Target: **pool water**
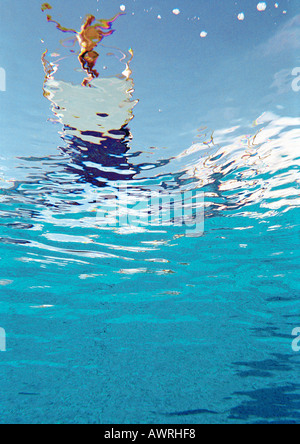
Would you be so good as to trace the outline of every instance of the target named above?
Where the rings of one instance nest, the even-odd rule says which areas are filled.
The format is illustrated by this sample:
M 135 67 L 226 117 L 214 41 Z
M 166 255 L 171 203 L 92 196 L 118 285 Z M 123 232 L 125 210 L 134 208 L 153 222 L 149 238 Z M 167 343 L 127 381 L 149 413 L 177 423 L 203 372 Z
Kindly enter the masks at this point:
M 6 2 L 0 31 L 8 41 L 0 61 L 6 72 L 6 91 L 0 92 L 1 107 L 0 190 L 0 325 L 6 337 L 5 351 L 0 353 L 1 403 L 0 423 L 198 424 L 203 423 L 300 423 L 300 355 L 292 347 L 292 331 L 300 326 L 299 303 L 299 230 L 300 202 L 299 145 L 300 135 L 299 98 L 293 71 L 299 62 L 300 9 L 295 1 L 282 1 L 276 9 L 269 1 L 265 11 L 254 2 L 227 2 L 209 7 L 203 2 L 149 2 L 142 6 L 126 1 L 126 14 L 112 23 L 116 32 L 100 43 L 99 78 L 89 79 L 92 87 L 80 85 L 86 75 L 79 64 L 77 42 L 58 42 L 68 38 L 46 20 L 45 12 L 30 5 L 31 18 L 24 24 L 27 2 L 12 0 Z M 53 1 L 51 14 L 67 26 L 80 28 L 81 18 L 88 12 L 107 19 L 120 10 L 120 3 L 88 1 L 84 4 Z M 191 196 L 202 196 L 195 209 L 205 219 L 199 231 L 189 221 L 176 218 L 176 210 L 165 215 L 165 201 L 185 197 L 183 207 L 191 208 Z M 118 201 L 123 212 L 129 200 L 130 216 L 120 224 L 116 219 L 114 202 Z M 29 25 L 31 52 L 26 51 L 24 36 Z M 150 196 L 162 199 L 159 206 L 149 205 Z M 43 53 L 46 73 L 40 60 Z

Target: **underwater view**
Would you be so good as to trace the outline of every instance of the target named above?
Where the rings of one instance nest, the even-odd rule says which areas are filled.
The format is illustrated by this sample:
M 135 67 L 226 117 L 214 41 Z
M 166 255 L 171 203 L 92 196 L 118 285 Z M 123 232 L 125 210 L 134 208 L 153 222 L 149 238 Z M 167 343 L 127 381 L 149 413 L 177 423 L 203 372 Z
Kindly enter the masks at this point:
M 300 293 L 299 276 L 300 242 L 300 4 L 298 0 L 265 1 L 253 0 L 126 0 L 123 4 L 115 0 L 50 0 L 51 4 L 35 0 L 0 0 L 0 336 L 0 424 L 165 424 L 169 425 L 230 424 L 300 424 Z

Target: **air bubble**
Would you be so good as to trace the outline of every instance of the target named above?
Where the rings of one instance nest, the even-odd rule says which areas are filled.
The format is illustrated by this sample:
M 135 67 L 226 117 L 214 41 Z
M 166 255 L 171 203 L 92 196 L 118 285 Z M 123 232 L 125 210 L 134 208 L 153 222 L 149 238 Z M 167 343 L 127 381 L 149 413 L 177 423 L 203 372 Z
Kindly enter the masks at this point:
M 257 9 L 257 10 L 261 12 L 266 10 L 267 9 L 267 5 L 266 2 L 260 2 L 259 4 L 258 2 Z

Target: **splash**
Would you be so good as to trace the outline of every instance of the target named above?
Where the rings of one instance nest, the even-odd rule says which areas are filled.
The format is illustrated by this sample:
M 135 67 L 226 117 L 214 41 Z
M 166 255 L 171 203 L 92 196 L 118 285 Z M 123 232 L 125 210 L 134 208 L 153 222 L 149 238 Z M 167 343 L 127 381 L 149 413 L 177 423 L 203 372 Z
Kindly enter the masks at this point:
M 137 102 L 133 98 L 134 86 L 130 64 L 134 57 L 131 48 L 127 56 L 119 50 L 121 57 L 116 57 L 126 67 L 121 69 L 123 77 L 105 78 L 90 75 L 88 83 L 93 89 L 54 79 L 58 66 L 58 61 L 50 63 L 46 60 L 47 52 L 43 56 L 45 73 L 44 94 L 52 103 L 52 109 L 56 119 L 63 127 L 61 135 L 67 146 L 60 149 L 69 159 L 63 170 L 71 179 L 72 187 L 76 182 L 81 198 L 80 205 L 86 205 L 99 215 L 102 208 L 112 216 L 110 200 L 105 201 L 117 183 L 130 183 L 130 198 L 137 206 L 148 198 L 149 193 L 164 193 L 175 197 L 186 190 L 206 193 L 206 217 L 234 211 L 238 214 L 247 214 L 250 218 L 273 217 L 274 212 L 284 212 L 299 205 L 298 191 L 299 175 L 294 172 L 288 175 L 280 170 L 284 162 L 287 169 L 295 169 L 296 155 L 296 142 L 293 136 L 299 123 L 299 119 L 280 120 L 280 116 L 266 112 L 255 121 L 253 130 L 248 130 L 253 126 L 247 121 L 233 127 L 213 131 L 206 128 L 201 128 L 196 142 L 183 151 L 163 159 L 160 150 L 151 151 L 150 161 L 145 160 L 144 151 L 135 152 L 130 144 L 132 136 L 128 125 L 134 116 L 133 109 Z M 81 47 L 91 51 L 103 38 L 102 34 L 94 34 L 95 23 L 102 23 L 102 32 L 107 26 L 108 34 L 112 32 L 111 25 L 118 15 L 110 22 L 96 19 L 88 15 L 80 34 L 73 30 L 63 31 L 75 33 Z M 55 201 L 55 208 L 67 207 L 58 197 Z M 49 205 L 54 205 L 54 194 L 49 192 Z M 289 135 L 283 131 L 286 127 L 293 129 Z M 263 214 L 261 208 L 268 209 Z
M 73 29 L 64 27 L 58 22 L 53 19 L 51 15 L 47 15 L 47 22 L 56 24 L 56 28 L 62 32 L 74 34 L 77 36 L 73 40 L 74 44 L 77 38 L 81 51 L 78 58 L 82 69 L 85 70 L 88 75 L 82 82 L 82 86 L 90 86 L 90 82 L 94 79 L 99 77 L 99 74 L 95 68 L 97 61 L 99 57 L 99 53 L 95 50 L 105 37 L 112 35 L 115 32 L 112 28 L 113 23 L 117 20 L 117 18 L 126 14 L 120 12 L 110 19 L 101 19 L 97 20 L 93 15 L 87 15 L 83 24 L 79 32 Z M 48 4 L 46 3 L 42 5 L 42 11 L 48 10 L 53 8 Z
M 130 67 L 130 63 L 133 59 L 134 55 L 132 48 L 130 48 L 129 51 L 128 51 L 131 57 L 130 58 L 126 64 L 126 68 L 122 73 L 127 80 L 131 79 L 132 71 Z

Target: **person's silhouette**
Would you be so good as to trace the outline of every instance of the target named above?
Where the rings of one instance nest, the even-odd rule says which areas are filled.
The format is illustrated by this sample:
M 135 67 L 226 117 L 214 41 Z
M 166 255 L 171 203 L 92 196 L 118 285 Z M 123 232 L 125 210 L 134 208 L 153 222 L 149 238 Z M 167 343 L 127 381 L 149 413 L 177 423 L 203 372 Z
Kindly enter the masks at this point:
M 83 80 L 82 85 L 85 86 L 90 86 L 90 82 L 94 79 L 99 77 L 99 74 L 95 68 L 99 55 L 95 49 L 99 43 L 103 40 L 104 37 L 109 36 L 113 34 L 112 25 L 115 20 L 124 13 L 120 12 L 110 19 L 106 20 L 102 19 L 96 21 L 96 18 L 92 15 L 88 15 L 85 19 L 85 21 L 82 26 L 80 32 L 75 31 L 77 30 L 62 27 L 57 21 L 53 20 L 51 15 L 47 15 L 47 21 L 56 24 L 57 29 L 65 33 L 70 33 L 75 34 L 81 49 L 81 51 L 78 58 L 83 69 L 87 72 L 88 76 Z M 51 9 L 50 5 L 44 4 L 41 10 Z

